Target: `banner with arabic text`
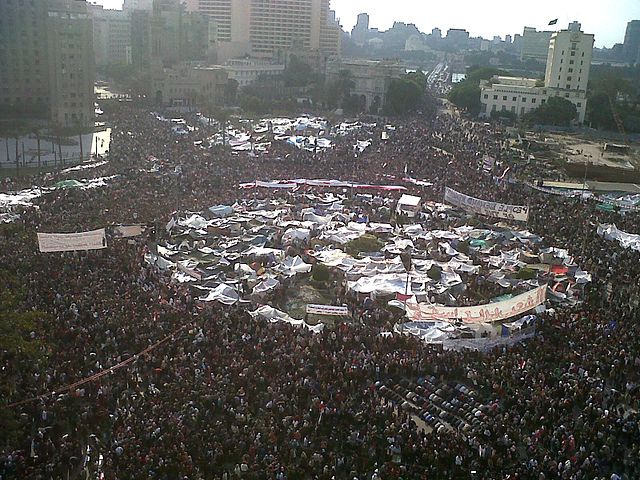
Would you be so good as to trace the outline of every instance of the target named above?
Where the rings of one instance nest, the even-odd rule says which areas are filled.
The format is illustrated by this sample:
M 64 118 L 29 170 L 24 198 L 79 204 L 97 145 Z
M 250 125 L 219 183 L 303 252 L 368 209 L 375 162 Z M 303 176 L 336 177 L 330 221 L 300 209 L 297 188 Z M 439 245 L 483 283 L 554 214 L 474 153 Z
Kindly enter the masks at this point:
M 306 308 L 306 313 L 310 314 L 325 315 L 344 316 L 348 316 L 349 312 L 347 307 L 340 306 L 324 305 L 320 305 L 308 304 Z
M 444 200 L 447 202 L 471 212 L 493 217 L 526 222 L 528 220 L 529 210 L 529 206 L 522 206 L 503 204 L 479 199 L 465 195 L 449 188 L 446 188 Z
M 439 320 L 443 321 L 460 320 L 465 323 L 490 323 L 503 320 L 526 313 L 545 302 L 547 289 L 546 285 L 501 302 L 477 306 L 465 307 L 448 307 L 423 303 L 409 302 L 405 305 L 408 318 L 413 321 Z

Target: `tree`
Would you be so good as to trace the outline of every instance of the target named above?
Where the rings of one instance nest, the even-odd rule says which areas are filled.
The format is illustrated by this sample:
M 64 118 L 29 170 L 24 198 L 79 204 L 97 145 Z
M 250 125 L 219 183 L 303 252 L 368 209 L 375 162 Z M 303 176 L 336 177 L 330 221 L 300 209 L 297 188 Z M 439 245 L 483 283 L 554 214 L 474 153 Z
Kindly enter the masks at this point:
M 345 102 L 351 97 L 351 91 L 356 87 L 352 77 L 352 72 L 349 70 L 341 70 L 336 80 L 330 83 L 327 89 L 327 100 L 330 108 L 342 107 L 343 109 Z
M 447 96 L 448 100 L 459 108 L 466 111 L 470 114 L 476 116 L 480 113 L 481 104 L 480 99 L 481 91 L 479 86 L 481 80 L 489 80 L 496 75 L 502 75 L 506 72 L 493 68 L 479 67 L 476 65 L 468 68 L 466 78 L 454 86 Z
M 459 108 L 466 111 L 470 114 L 476 116 L 480 113 L 481 105 L 480 99 L 481 91 L 479 87 L 470 82 L 463 81 L 452 88 L 448 95 L 448 100 Z
M 562 126 L 568 126 L 575 120 L 577 112 L 576 106 L 572 103 L 564 98 L 560 97 L 550 97 L 547 101 L 536 109 L 528 113 L 526 117 L 528 121 L 534 124 L 538 124 Z
M 420 84 L 409 76 L 392 80 L 388 89 L 384 109 L 386 115 L 402 115 L 418 109 L 422 102 L 424 91 Z
M 225 86 L 224 92 L 225 104 L 234 104 L 237 98 L 239 84 L 237 80 L 230 78 L 232 79 L 228 79 L 227 83 Z

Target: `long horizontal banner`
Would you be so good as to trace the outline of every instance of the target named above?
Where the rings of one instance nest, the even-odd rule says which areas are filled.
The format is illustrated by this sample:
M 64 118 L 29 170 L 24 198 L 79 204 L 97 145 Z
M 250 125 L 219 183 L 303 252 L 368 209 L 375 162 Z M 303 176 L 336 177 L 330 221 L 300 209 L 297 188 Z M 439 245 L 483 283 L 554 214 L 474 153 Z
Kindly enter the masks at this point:
M 40 252 L 61 252 L 66 251 L 89 250 L 103 249 L 107 247 L 105 232 L 104 228 L 96 230 L 85 232 L 65 234 L 55 233 L 37 233 Z
M 443 321 L 460 320 L 465 323 L 489 323 L 503 320 L 526 313 L 545 302 L 547 289 L 545 285 L 507 300 L 480 306 L 462 307 L 450 307 L 412 302 L 406 303 L 406 310 L 408 318 L 413 321 L 439 320 Z
M 294 189 L 304 185 L 309 186 L 331 188 L 350 188 L 367 190 L 402 191 L 406 191 L 407 187 L 395 185 L 379 185 L 363 184 L 348 182 L 337 180 L 315 179 L 295 179 L 291 180 L 257 181 L 238 184 L 243 189 L 263 188 L 282 189 Z
M 471 212 L 493 217 L 526 222 L 528 220 L 529 210 L 529 206 L 522 206 L 510 205 L 487 201 L 468 196 L 446 187 L 444 200 L 451 204 L 459 207 Z
M 320 305 L 308 304 L 306 308 L 306 313 L 311 314 L 323 315 L 332 316 L 348 316 L 349 312 L 347 307 L 339 306 L 324 305 Z

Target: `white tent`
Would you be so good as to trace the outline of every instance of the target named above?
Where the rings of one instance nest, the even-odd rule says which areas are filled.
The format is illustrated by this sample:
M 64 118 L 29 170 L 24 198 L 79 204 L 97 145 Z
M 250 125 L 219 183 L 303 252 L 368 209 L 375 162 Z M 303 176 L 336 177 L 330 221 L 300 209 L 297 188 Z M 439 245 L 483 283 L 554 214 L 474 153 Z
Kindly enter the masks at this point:
M 410 217 L 414 217 L 420 209 L 421 199 L 420 197 L 405 194 L 404 193 L 398 202 L 396 210 L 398 213 L 402 213 Z

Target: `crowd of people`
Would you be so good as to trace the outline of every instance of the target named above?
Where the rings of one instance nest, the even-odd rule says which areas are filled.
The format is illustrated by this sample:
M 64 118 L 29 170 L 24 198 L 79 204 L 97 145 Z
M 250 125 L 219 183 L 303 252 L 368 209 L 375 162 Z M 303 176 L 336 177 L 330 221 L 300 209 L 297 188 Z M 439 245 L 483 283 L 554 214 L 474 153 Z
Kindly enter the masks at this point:
M 325 152 L 306 152 L 275 142 L 269 152 L 256 158 L 221 146 L 204 149 L 202 141 L 217 130 L 204 125 L 188 135 L 176 136 L 169 125 L 142 109 L 125 107 L 106 113 L 113 128 L 108 163 L 95 169 L 95 175 L 119 175 L 102 188 L 60 190 L 38 199 L 37 208 L 26 208 L 16 222 L 0 227 L 2 275 L 15 277 L 12 292 L 19 301 L 13 313 L 4 299 L 2 316 L 31 311 L 24 341 L 36 351 L 2 350 L 0 375 L 2 396 L 0 467 L 1 479 L 97 478 L 114 479 L 394 479 L 433 478 L 640 479 L 640 459 L 638 286 L 640 282 L 640 254 L 597 236 L 596 226 L 606 222 L 632 233 L 640 232 L 639 214 L 599 211 L 592 202 L 544 193 L 525 186 L 533 181 L 527 161 L 509 149 L 500 128 L 441 112 L 435 117 L 397 120 L 390 140 L 380 141 L 380 126 L 337 139 L 335 147 Z M 426 201 L 442 202 L 445 185 L 471 196 L 512 204 L 529 205 L 532 213 L 527 229 L 541 236 L 545 245 L 564 245 L 593 278 L 580 305 L 543 314 L 534 339 L 487 353 L 446 351 L 410 336 L 380 334 L 392 330 L 394 318 L 379 304 L 368 305 L 363 321 L 339 323 L 319 333 L 250 317 L 243 307 L 203 304 L 186 285 L 170 282 L 164 273 L 142 261 L 149 244 L 165 235 L 164 227 L 175 211 L 196 211 L 250 195 L 264 197 L 287 196 L 278 191 L 242 191 L 236 185 L 258 179 L 330 178 L 377 184 L 400 182 L 406 175 L 433 185 L 405 184 Z M 399 385 L 420 385 L 427 377 L 443 387 L 465 384 L 483 407 L 471 429 L 431 428 L 406 403 L 383 393 Z M 39 254 L 35 232 L 72 232 L 136 222 L 150 226 L 142 238 L 112 240 L 104 251 Z M 353 139 L 370 133 L 374 143 L 359 155 L 353 150 Z M 492 175 L 481 168 L 485 154 L 497 159 Z M 442 227 L 437 218 L 423 220 L 428 228 Z M 91 380 L 65 391 L 60 388 L 83 379 Z

